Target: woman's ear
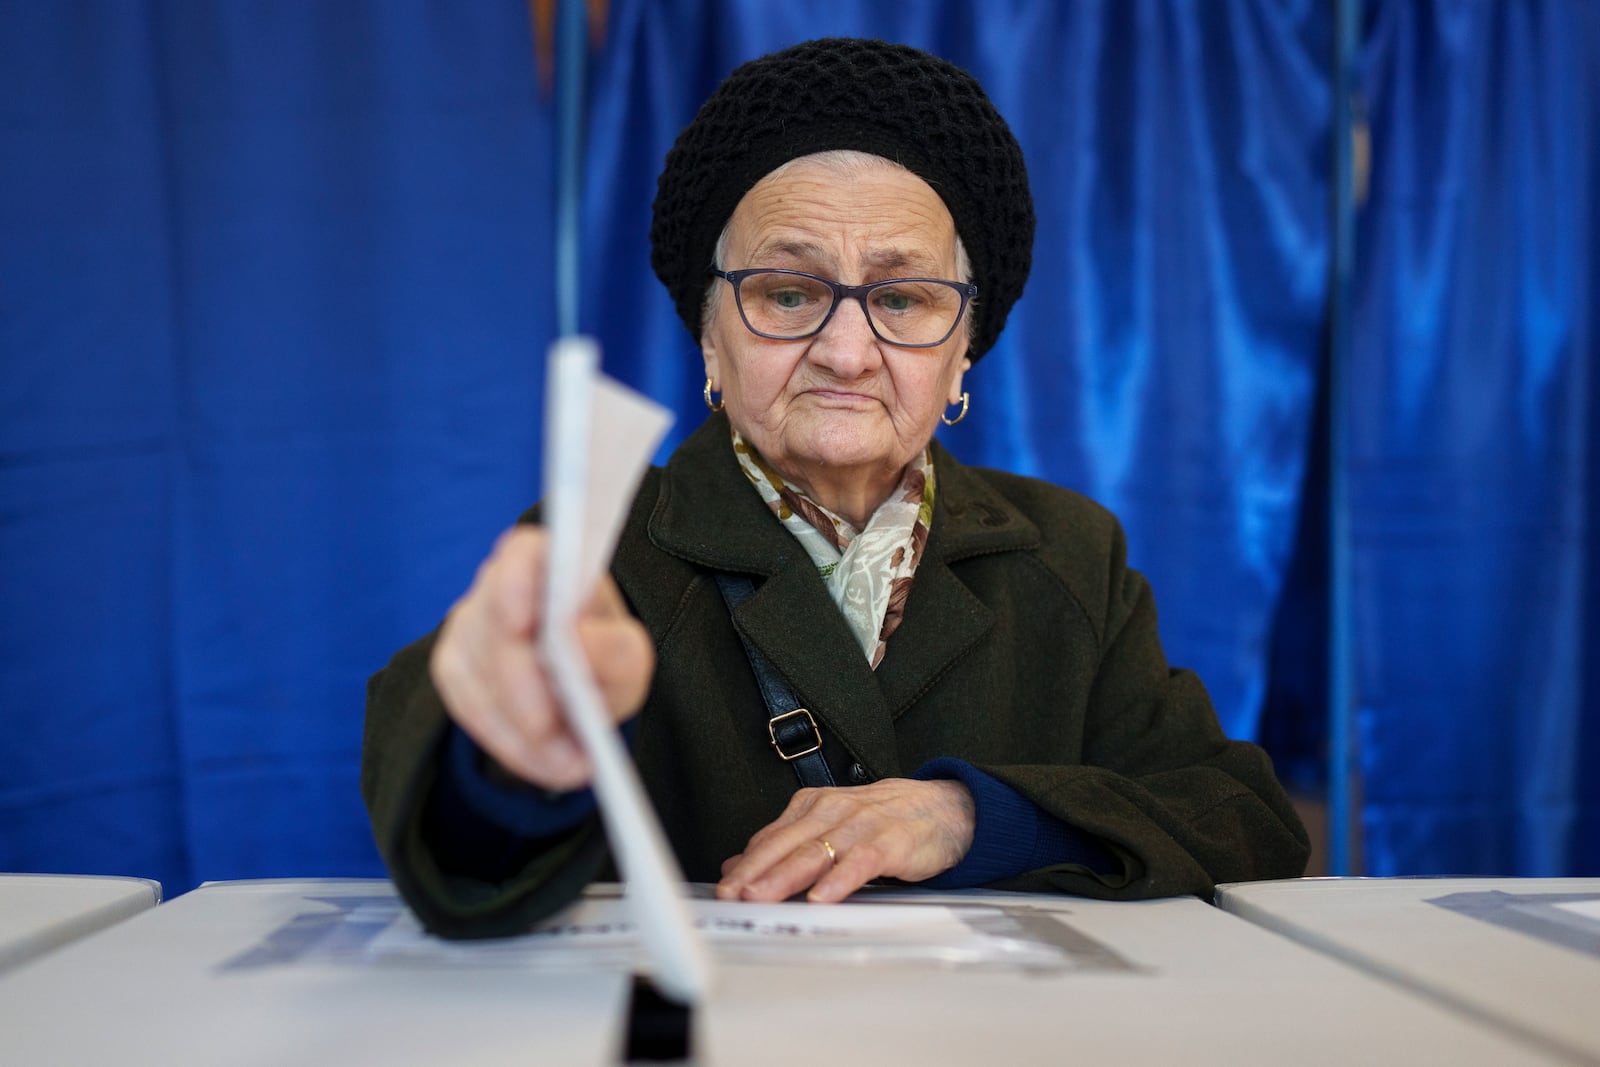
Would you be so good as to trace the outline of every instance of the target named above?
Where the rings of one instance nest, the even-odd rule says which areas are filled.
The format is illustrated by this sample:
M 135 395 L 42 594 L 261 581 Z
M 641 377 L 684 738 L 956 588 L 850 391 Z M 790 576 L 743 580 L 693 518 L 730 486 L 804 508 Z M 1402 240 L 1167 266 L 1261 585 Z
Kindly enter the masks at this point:
M 963 378 L 964 374 L 970 370 L 972 365 L 971 360 L 967 358 L 963 358 L 957 373 L 953 378 L 947 398 L 947 405 L 953 405 L 961 403 Z
M 720 391 L 722 386 L 719 374 L 719 365 L 714 345 L 708 341 L 703 343 L 702 350 L 704 369 L 706 377 L 711 380 L 713 391 Z
M 721 380 L 719 376 L 719 363 L 714 331 L 707 325 L 701 332 L 700 339 L 705 376 L 711 380 L 715 391 L 720 391 L 721 385 Z

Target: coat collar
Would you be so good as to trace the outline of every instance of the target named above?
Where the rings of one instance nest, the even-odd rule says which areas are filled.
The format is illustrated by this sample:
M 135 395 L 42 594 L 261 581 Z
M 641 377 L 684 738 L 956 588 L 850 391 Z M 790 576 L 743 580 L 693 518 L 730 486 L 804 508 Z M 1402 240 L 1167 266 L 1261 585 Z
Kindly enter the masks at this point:
M 729 423 L 721 414 L 712 416 L 675 451 L 664 472 L 648 528 L 651 541 L 664 551 L 711 570 L 760 576 L 756 591 L 735 613 L 735 622 L 787 679 L 810 708 L 876 777 L 901 774 L 891 723 L 993 627 L 992 614 L 951 569 L 953 563 L 977 556 L 1031 548 L 1040 542 L 1039 528 L 973 471 L 961 465 L 935 441 L 936 496 L 934 520 L 903 619 L 876 673 L 871 670 L 803 547 L 781 525 L 748 482 L 733 453 Z

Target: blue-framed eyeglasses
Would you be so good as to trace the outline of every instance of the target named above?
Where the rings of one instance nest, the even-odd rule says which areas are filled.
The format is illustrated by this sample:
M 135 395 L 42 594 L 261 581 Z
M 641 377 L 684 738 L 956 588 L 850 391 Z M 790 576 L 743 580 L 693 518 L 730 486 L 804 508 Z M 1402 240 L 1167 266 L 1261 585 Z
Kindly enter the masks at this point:
M 874 335 L 888 344 L 909 348 L 930 348 L 942 344 L 953 334 L 978 287 L 974 284 L 931 278 L 897 278 L 851 286 L 801 271 L 758 268 L 732 271 L 712 270 L 712 274 L 732 284 L 741 318 L 751 333 L 773 340 L 800 340 L 816 335 L 825 327 L 843 299 L 859 300 Z

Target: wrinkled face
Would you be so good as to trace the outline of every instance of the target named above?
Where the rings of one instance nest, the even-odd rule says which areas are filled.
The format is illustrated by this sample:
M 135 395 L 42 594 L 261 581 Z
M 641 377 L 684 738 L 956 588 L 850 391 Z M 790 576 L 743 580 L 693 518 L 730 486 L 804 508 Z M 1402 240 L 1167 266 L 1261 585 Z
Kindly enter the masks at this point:
M 898 348 L 876 338 L 857 300 L 843 301 L 820 334 L 800 341 L 776 341 L 756 336 L 743 324 L 729 283 L 717 280 L 724 289 L 701 336 L 706 373 L 717 384 L 732 424 L 783 476 L 829 507 L 831 497 L 891 492 L 905 466 L 926 446 L 946 405 L 958 401 L 969 341 L 965 321 L 940 347 L 925 349 Z M 957 279 L 956 231 L 947 208 L 929 185 L 909 171 L 886 161 L 844 169 L 803 158 L 759 182 L 740 201 L 729 223 L 723 269 L 778 268 L 805 271 L 851 285 L 903 276 Z

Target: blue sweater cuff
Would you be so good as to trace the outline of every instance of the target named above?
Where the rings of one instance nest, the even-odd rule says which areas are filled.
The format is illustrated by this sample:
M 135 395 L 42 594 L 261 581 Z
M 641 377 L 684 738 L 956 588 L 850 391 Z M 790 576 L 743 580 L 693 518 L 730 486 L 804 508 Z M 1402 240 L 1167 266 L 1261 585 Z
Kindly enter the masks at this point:
M 484 752 L 463 730 L 451 723 L 435 793 L 438 814 L 445 825 L 471 816 L 524 839 L 550 836 L 574 828 L 597 809 L 593 791 L 587 787 L 569 792 L 554 792 L 533 786 L 508 785 L 492 780 L 484 771 Z M 624 726 L 625 739 L 632 731 Z
M 1098 874 L 1114 873 L 1120 866 L 1109 850 L 1091 835 L 1052 816 L 1016 790 L 962 760 L 944 757 L 926 762 L 910 776 L 917 780 L 953 779 L 962 782 L 972 794 L 975 807 L 975 826 L 972 846 L 958 865 L 918 884 L 939 890 L 976 887 L 1045 867 L 1067 864 L 1081 865 Z

